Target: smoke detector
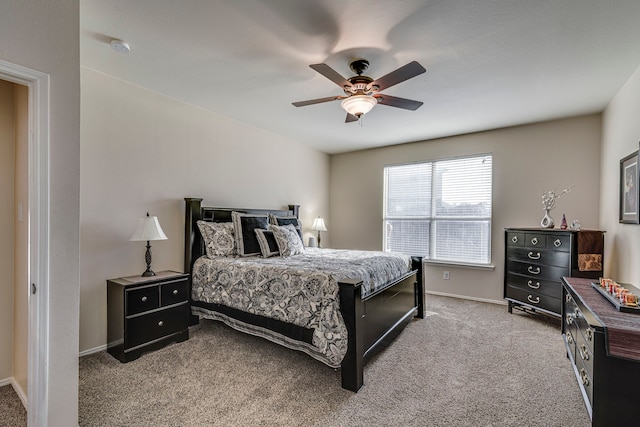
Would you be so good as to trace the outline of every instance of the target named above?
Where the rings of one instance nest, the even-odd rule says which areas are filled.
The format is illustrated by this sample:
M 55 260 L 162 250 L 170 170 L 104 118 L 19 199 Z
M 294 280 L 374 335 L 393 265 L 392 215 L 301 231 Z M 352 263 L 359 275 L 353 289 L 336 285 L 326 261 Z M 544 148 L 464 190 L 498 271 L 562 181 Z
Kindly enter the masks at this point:
M 128 43 L 122 40 L 116 39 L 112 39 L 110 43 L 112 49 L 115 51 L 119 53 L 129 53 L 131 49 Z

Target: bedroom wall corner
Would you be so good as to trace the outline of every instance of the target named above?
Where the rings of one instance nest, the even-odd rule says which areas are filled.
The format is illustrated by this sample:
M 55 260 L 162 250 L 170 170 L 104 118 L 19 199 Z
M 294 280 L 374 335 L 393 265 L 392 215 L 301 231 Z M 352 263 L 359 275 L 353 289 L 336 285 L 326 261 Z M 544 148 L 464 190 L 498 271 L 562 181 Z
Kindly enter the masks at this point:
M 640 68 L 638 68 L 609 103 L 603 114 L 603 119 L 600 192 L 601 196 L 600 205 L 600 227 L 607 231 L 605 238 L 605 275 L 619 281 L 629 283 L 640 286 L 640 265 L 637 261 L 640 257 L 640 225 L 628 224 L 622 224 L 618 222 L 619 210 L 620 160 L 639 149 L 640 133 L 640 122 L 638 118 L 640 114 Z

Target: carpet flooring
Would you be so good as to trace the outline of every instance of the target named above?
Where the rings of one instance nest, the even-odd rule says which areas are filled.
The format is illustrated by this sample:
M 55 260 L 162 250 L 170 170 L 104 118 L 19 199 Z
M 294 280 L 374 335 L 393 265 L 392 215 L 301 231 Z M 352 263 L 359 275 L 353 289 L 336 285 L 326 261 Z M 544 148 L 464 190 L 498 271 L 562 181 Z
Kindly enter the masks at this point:
M 8 385 L 0 387 L 0 427 L 20 427 L 27 426 L 27 413 L 18 395 L 11 385 Z
M 521 313 L 508 314 L 505 306 L 429 295 L 427 299 L 428 318 L 411 322 L 392 345 L 375 357 L 365 368 L 363 388 L 356 394 L 340 388 L 340 374 L 300 352 L 292 351 L 259 338 L 237 332 L 218 322 L 203 321 L 191 330 L 191 338 L 185 342 L 171 345 L 123 365 L 103 351 L 80 359 L 79 421 L 81 426 L 446 426 L 590 426 L 590 421 L 561 339 L 559 320 Z

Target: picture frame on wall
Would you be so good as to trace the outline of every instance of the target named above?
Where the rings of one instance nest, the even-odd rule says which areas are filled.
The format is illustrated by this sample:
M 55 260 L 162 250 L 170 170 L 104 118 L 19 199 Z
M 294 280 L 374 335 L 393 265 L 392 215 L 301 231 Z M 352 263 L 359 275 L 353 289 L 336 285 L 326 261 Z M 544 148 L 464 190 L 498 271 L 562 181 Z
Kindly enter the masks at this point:
M 619 211 L 619 223 L 640 224 L 640 209 L 638 185 L 638 150 L 620 161 L 620 190 L 619 198 L 620 202 Z

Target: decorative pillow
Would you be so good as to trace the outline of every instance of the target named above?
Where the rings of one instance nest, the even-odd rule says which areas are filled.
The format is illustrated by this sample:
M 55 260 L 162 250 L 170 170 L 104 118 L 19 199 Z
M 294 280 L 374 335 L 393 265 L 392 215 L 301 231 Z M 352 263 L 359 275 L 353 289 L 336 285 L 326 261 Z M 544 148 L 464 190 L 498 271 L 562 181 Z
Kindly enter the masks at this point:
M 236 246 L 234 236 L 234 226 L 232 222 L 216 223 L 203 221 L 197 221 L 197 225 L 203 238 L 205 245 L 207 257 L 212 258 L 223 256 L 236 256 Z
M 272 231 L 261 229 L 255 229 L 255 231 L 260 247 L 262 255 L 265 258 L 277 255 L 279 255 L 279 249 L 274 235 Z
M 291 224 L 280 226 L 269 224 L 269 230 L 273 231 L 279 250 L 281 256 L 284 257 L 305 253 L 305 249 L 295 227 Z
M 269 214 L 269 223 L 275 225 L 281 226 L 285 225 L 290 224 L 294 226 L 299 235 L 301 240 L 303 241 L 302 230 L 302 223 L 300 219 L 294 216 L 280 217 L 273 214 Z
M 238 255 L 243 256 L 261 255 L 261 249 L 254 229 L 267 229 L 268 225 L 268 219 L 267 215 L 257 215 L 240 213 L 234 211 L 232 214 L 232 219 L 234 226 L 236 246 Z

